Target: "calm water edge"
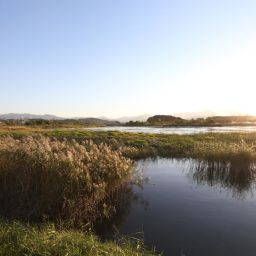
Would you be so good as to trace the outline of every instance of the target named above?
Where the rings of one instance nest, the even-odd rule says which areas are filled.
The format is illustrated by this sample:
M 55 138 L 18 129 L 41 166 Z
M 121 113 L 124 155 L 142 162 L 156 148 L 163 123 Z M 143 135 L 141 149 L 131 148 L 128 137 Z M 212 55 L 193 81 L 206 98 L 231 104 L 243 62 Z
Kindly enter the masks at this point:
M 197 163 L 191 160 L 180 161 L 176 160 L 159 159 L 155 160 L 138 161 L 138 167 L 144 169 L 144 175 L 151 178 L 142 187 L 132 186 L 130 191 L 125 194 L 120 212 L 110 225 L 115 229 L 106 227 L 105 236 L 114 236 L 117 232 L 135 237 L 143 237 L 147 246 L 155 246 L 158 252 L 162 252 L 166 255 L 183 256 L 256 256 L 256 227 L 255 166 L 236 167 L 231 165 L 227 167 L 215 166 L 208 167 Z
M 133 132 L 159 134 L 194 134 L 198 133 L 217 132 L 256 132 L 256 126 L 235 126 L 213 127 L 171 127 L 167 128 L 147 127 L 127 127 L 117 126 L 115 127 L 105 127 L 89 128 L 85 128 L 86 130 L 105 131 L 112 131 L 129 132 Z

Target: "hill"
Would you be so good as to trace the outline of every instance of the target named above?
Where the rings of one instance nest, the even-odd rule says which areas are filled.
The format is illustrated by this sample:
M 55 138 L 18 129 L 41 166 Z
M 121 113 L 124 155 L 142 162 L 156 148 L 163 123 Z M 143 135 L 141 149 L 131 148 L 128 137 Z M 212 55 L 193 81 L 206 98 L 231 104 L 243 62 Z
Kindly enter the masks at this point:
M 147 122 L 151 125 L 166 125 L 179 124 L 183 124 L 186 120 L 179 117 L 177 117 L 170 115 L 156 115 L 152 117 L 149 117 L 147 120 Z

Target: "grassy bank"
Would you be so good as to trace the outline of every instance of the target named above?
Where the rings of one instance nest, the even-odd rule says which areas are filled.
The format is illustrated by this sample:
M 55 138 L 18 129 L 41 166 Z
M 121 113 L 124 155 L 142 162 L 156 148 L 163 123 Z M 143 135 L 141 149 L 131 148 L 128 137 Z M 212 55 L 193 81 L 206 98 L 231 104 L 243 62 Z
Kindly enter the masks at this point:
M 40 228 L 18 222 L 7 222 L 0 219 L 0 256 L 44 256 L 48 255 L 55 256 L 62 256 L 66 255 L 71 256 L 93 256 L 97 255 L 130 256 L 150 256 L 156 255 L 153 253 L 144 249 L 140 241 L 134 241 L 124 240 L 117 243 L 111 242 L 100 242 L 94 235 L 81 233 L 76 231 L 58 230 L 52 225 L 45 225 Z

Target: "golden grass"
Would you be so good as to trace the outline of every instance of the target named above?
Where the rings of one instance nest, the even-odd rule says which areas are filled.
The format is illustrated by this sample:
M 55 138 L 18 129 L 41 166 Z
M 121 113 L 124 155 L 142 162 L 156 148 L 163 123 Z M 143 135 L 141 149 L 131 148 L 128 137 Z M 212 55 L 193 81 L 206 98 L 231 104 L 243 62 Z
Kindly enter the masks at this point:
M 74 223 L 87 223 L 103 215 L 107 216 L 113 207 L 107 203 L 113 194 L 124 186 L 126 182 L 130 179 L 132 172 L 132 161 L 127 159 L 122 156 L 120 151 L 114 151 L 104 144 L 95 145 L 90 141 L 84 141 L 79 143 L 74 140 L 59 140 L 42 136 L 33 137 L 28 136 L 18 139 L 11 136 L 5 136 L 0 138 L 0 201 L 1 205 L 0 214 L 11 217 L 30 219 L 41 219 L 45 218 L 54 219 L 59 218 L 68 220 Z

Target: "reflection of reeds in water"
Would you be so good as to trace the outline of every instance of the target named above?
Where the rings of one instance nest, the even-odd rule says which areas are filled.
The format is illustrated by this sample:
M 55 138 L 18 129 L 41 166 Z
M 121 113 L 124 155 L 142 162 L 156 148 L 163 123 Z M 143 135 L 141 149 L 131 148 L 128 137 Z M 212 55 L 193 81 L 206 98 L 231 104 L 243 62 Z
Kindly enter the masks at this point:
M 197 160 L 193 160 L 190 169 L 189 175 L 195 183 L 202 185 L 206 184 L 209 186 L 220 187 L 232 192 L 232 196 L 239 199 L 244 199 L 249 195 L 253 196 L 255 186 L 256 174 L 256 167 L 255 163 L 245 158 L 241 159 L 237 158 L 232 158 L 234 159 L 223 161 Z
M 140 187 L 142 190 L 143 186 L 141 182 L 139 186 L 137 182 L 134 184 L 128 184 L 121 190 L 114 194 L 111 199 L 111 205 L 113 206 L 113 210 L 110 218 L 101 219 L 100 221 L 95 223 L 94 227 L 97 234 L 101 237 L 105 239 L 113 239 L 111 238 L 119 239 L 123 237 L 119 232 L 119 227 L 121 227 L 123 223 L 125 223 L 129 215 L 132 204 L 136 204 L 143 205 L 146 209 L 148 206 L 148 202 L 143 199 L 142 195 L 134 191 L 134 186 Z

